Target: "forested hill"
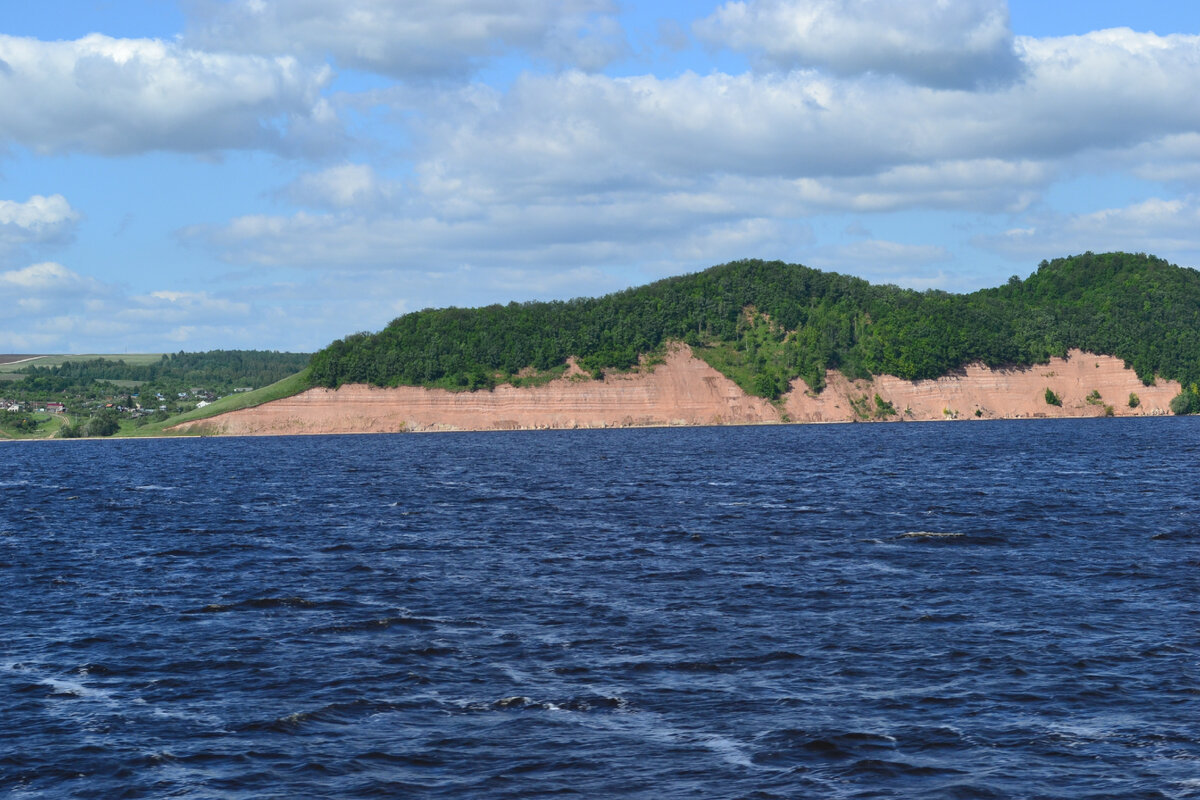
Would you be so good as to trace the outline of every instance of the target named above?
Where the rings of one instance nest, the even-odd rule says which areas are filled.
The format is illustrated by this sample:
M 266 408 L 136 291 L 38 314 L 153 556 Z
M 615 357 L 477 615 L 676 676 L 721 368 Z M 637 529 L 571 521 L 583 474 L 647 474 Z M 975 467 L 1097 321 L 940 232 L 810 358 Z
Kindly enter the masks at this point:
M 1121 357 L 1147 382 L 1156 374 L 1188 384 L 1200 381 L 1200 273 L 1142 254 L 1086 254 L 1042 263 L 1028 279 L 1012 278 L 1005 285 L 968 294 L 908 290 L 782 262 L 739 261 L 598 298 L 419 311 L 397 318 L 379 333 L 348 336 L 314 355 L 310 375 L 311 385 L 332 387 L 351 382 L 382 386 L 419 385 L 458 389 L 484 388 L 531 373 L 556 374 L 573 355 L 586 370 L 626 369 L 672 340 L 686 341 L 697 354 L 754 394 L 776 399 L 798 375 L 815 391 L 822 388 L 826 368 L 836 368 L 853 377 L 887 374 L 913 379 L 938 377 L 977 360 L 991 366 L 1039 364 L 1072 348 Z
M 31 390 L 60 391 L 101 381 L 131 381 L 173 389 L 197 386 L 227 392 L 239 387 L 259 387 L 273 383 L 304 369 L 310 358 L 309 354 L 242 350 L 214 350 L 203 352 L 182 352 L 162 355 L 160 359 L 151 363 L 128 363 L 118 358 L 95 358 L 70 361 L 54 366 L 31 365 L 16 371 L 26 376 L 20 386 Z

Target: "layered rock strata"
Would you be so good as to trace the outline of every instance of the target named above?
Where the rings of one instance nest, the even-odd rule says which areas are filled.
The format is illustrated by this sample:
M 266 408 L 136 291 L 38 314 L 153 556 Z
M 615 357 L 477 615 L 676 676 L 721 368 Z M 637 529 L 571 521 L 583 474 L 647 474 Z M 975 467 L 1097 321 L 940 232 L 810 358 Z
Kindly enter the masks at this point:
M 1169 414 L 1169 402 L 1180 390 L 1179 383 L 1160 380 L 1148 387 L 1117 358 L 1074 351 L 1045 365 L 1022 368 L 992 369 L 979 364 L 937 380 L 909 381 L 883 375 L 869 381 L 852 381 L 831 370 L 824 392 L 814 395 L 798 379 L 778 405 L 744 393 L 735 383 L 694 356 L 688 347 L 679 344 L 669 352 L 664 362 L 633 373 L 609 375 L 594 381 L 576 371 L 540 387 L 518 388 L 503 384 L 490 391 L 460 392 L 415 387 L 381 388 L 350 384 L 335 390 L 316 388 L 286 399 L 179 426 L 175 430 L 220 435 L 259 435 L 365 433 L 444 430 L 488 430 L 593 428 L 880 420 L 926 420 L 1155 415 Z M 1047 404 L 1046 388 L 1058 395 L 1062 405 Z M 1137 406 L 1130 406 L 1130 394 L 1137 394 Z

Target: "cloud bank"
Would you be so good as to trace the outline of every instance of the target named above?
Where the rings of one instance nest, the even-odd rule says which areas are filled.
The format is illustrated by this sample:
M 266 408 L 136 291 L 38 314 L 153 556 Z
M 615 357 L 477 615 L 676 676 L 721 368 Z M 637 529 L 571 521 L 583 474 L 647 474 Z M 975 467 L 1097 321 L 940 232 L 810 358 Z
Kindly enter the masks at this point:
M 749 253 L 792 256 L 810 240 L 805 220 L 831 214 L 877 214 L 922 210 L 1016 215 L 1033 209 L 1049 185 L 1073 171 L 1124 158 L 1145 165 L 1148 149 L 1166 141 L 1161 157 L 1196 160 L 1197 148 L 1179 145 L 1200 126 L 1200 107 L 1190 100 L 1200 80 L 1200 36 L 1156 36 L 1115 29 L 1064 39 L 1019 40 L 1024 76 L 1007 86 L 975 91 L 835 76 L 812 70 L 771 73 L 614 77 L 577 72 L 522 76 L 505 92 L 471 85 L 429 103 L 414 125 L 413 167 L 403 179 L 385 180 L 365 165 L 347 165 L 305 175 L 288 189 L 289 198 L 314 210 L 240 217 L 223 226 L 196 226 L 181 232 L 184 240 L 206 244 L 232 263 L 319 268 L 415 269 L 437 262 L 508 267 L 600 266 L 641 261 L 685 262 L 703 241 L 710 249 L 706 263 Z M 941 261 L 940 251 L 919 248 L 895 252 L 930 254 L 930 263 Z

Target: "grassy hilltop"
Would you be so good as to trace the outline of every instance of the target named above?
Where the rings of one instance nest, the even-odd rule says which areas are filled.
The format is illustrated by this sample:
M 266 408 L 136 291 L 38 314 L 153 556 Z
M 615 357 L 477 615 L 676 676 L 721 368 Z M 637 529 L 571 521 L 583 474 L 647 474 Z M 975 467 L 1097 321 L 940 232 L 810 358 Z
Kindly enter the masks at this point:
M 311 386 L 335 387 L 350 382 L 383 386 L 416 385 L 461 390 L 489 388 L 500 381 L 519 383 L 560 374 L 570 356 L 593 374 L 633 367 L 642 355 L 655 355 L 669 341 L 685 341 L 702 358 L 752 394 L 776 400 L 798 376 L 814 391 L 822 390 L 826 369 L 838 369 L 855 378 L 887 373 L 908 379 L 937 378 L 977 360 L 991 366 L 1040 364 L 1073 348 L 1122 357 L 1146 382 L 1157 374 L 1189 385 L 1200 380 L 1200 273 L 1140 253 L 1087 254 L 1045 262 L 1024 281 L 1015 275 L 1004 285 L 967 294 L 908 290 L 782 262 L 739 261 L 598 298 L 419 311 L 400 317 L 376 334 L 359 333 L 337 341 L 313 356 L 308 379 Z M 1190 392 L 1196 409 L 1200 411 L 1200 395 Z

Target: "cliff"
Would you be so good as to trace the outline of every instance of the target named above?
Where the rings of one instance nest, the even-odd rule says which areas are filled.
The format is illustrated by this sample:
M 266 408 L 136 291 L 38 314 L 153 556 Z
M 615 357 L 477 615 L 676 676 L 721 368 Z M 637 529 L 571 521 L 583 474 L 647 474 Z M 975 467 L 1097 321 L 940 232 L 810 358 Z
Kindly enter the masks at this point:
M 174 431 L 223 435 L 263 435 L 361 433 L 442 430 L 506 430 L 813 422 L 844 422 L 868 419 L 907 420 L 977 419 L 1103 416 L 1109 407 L 1115 416 L 1166 415 L 1170 400 L 1182 390 L 1178 382 L 1160 380 L 1148 387 L 1120 359 L 1073 350 L 1066 359 L 1054 358 L 1046 365 L 1006 369 L 972 365 L 961 372 L 933 380 L 909 381 L 883 374 L 870 381 L 851 381 L 835 371 L 826 372 L 826 390 L 814 396 L 801 379 L 794 380 L 778 405 L 745 393 L 734 382 L 693 356 L 688 346 L 673 345 L 663 363 L 593 381 L 576 371 L 541 387 L 523 388 L 501 385 L 489 391 L 459 392 L 413 387 L 381 388 L 352 383 L 336 389 L 315 388 L 292 397 L 175 427 Z M 1061 398 L 1061 407 L 1046 403 L 1046 388 Z M 1141 401 L 1135 408 L 1129 405 L 1131 392 Z

